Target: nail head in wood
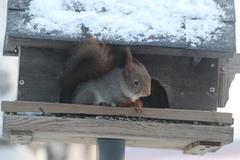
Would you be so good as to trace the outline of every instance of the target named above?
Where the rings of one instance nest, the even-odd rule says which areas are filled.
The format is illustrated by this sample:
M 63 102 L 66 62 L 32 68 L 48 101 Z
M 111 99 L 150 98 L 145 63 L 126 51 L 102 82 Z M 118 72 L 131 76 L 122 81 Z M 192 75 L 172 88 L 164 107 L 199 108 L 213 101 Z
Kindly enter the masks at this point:
M 214 68 L 215 66 L 215 64 L 211 64 L 211 68 Z
M 215 92 L 216 89 L 214 87 L 210 87 L 209 91 L 212 93 Z
M 16 7 L 20 7 L 20 3 L 15 3 L 14 7 L 15 6 Z
M 222 69 L 221 67 L 222 71 L 226 71 L 226 67 L 222 67 Z
M 19 49 L 17 45 L 15 48 L 14 47 L 12 51 L 14 54 L 18 54 L 19 53 Z
M 25 83 L 25 81 L 23 80 L 19 80 L 19 84 L 21 85 L 24 85 Z

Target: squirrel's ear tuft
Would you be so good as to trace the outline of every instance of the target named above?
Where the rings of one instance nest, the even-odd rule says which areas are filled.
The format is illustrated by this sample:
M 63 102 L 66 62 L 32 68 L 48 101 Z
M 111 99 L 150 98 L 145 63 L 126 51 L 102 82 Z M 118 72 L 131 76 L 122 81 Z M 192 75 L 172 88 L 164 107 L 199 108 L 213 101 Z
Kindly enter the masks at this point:
M 133 58 L 131 52 L 130 53 L 130 48 L 128 47 L 126 48 L 127 56 L 127 66 L 129 71 L 132 71 L 134 68 Z

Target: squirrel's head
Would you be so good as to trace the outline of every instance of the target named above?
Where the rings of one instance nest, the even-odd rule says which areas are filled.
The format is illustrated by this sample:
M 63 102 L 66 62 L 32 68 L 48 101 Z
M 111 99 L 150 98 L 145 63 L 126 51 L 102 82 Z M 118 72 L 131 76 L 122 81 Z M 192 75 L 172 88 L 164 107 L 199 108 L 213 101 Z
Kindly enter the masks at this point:
M 134 58 L 132 56 L 129 48 L 127 48 L 127 66 L 126 64 L 124 73 L 126 82 L 130 88 L 131 91 L 135 94 L 136 98 L 149 96 L 151 93 L 151 78 L 147 70 L 144 65 Z

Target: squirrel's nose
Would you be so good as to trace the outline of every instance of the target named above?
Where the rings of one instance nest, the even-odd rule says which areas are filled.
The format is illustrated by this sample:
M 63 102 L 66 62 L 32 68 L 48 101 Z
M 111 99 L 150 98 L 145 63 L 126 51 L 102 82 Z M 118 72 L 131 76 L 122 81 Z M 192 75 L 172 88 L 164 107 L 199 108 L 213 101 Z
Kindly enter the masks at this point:
M 149 96 L 151 93 L 151 89 L 146 89 L 148 90 L 142 91 L 142 94 L 145 96 Z
M 151 89 L 149 89 L 148 91 L 147 89 L 146 96 L 149 96 L 151 93 Z

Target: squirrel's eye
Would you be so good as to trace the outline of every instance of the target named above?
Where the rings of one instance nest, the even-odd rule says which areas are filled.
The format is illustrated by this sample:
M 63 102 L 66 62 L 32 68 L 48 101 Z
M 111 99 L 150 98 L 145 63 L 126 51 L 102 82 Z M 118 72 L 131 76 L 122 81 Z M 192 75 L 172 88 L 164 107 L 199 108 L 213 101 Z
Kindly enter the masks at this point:
M 138 80 L 134 80 L 134 85 L 136 86 L 140 85 L 139 84 Z

